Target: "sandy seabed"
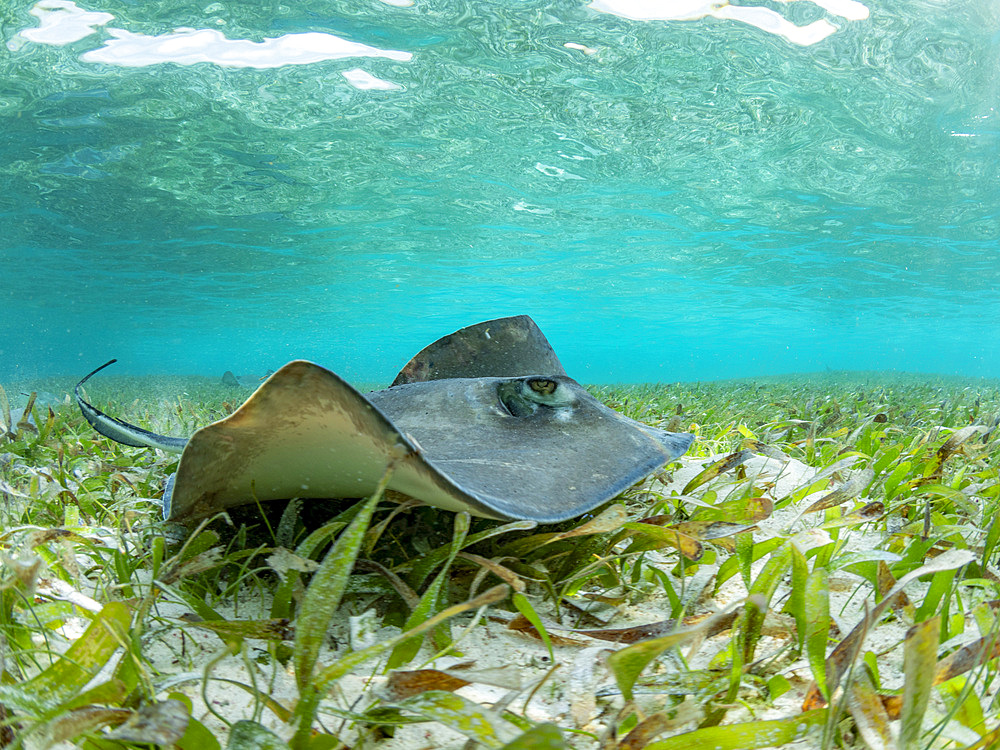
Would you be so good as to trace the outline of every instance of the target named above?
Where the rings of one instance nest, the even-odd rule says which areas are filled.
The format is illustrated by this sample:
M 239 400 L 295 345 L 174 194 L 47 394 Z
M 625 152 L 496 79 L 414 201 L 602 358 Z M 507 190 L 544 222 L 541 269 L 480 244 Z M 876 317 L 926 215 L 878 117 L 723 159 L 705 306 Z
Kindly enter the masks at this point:
M 468 618 L 454 621 L 460 656 L 437 657 L 426 648 L 410 666 L 444 669 L 472 661 L 483 680 L 459 689 L 458 693 L 485 707 L 510 697 L 511 689 L 519 693 L 507 708 L 535 722 L 547 721 L 582 732 L 566 735 L 574 749 L 597 748 L 624 703 L 604 658 L 620 646 L 582 634 L 564 613 L 561 622 L 546 597 L 530 597 L 552 633 L 563 636 L 554 647 L 555 665 L 541 641 L 506 627 L 511 616 L 497 610 L 467 627 Z M 228 655 L 216 634 L 196 628 L 158 627 L 154 623 L 146 630 L 145 653 L 164 697 L 170 692 L 182 691 L 194 705 L 193 715 L 222 739 L 233 721 L 252 718 L 286 738 L 291 730 L 247 691 L 234 685 L 253 685 L 282 705 L 293 705 L 298 695 L 292 669 L 269 657 L 265 644 L 250 641 L 242 654 Z M 793 458 L 756 455 L 743 464 L 745 478 L 712 482 L 711 489 L 719 499 L 749 482 L 768 487 L 770 496 L 780 499 L 816 482 L 820 471 Z M 830 490 L 826 488 L 801 497 L 758 524 L 753 538 L 758 543 L 773 537 L 788 537 L 802 552 L 828 544 L 832 538 L 802 511 Z M 730 710 L 724 723 L 795 716 L 799 711 L 813 677 L 805 656 L 783 665 L 781 672 L 791 687 L 776 700 L 752 700 Z M 864 617 L 863 601 L 873 598 L 870 586 L 860 576 L 835 570 L 829 582 L 832 629 L 843 637 Z M 903 685 L 902 644 L 908 625 L 897 618 L 871 629 L 863 648 L 880 655 L 880 685 L 889 691 Z M 713 594 L 714 576 L 723 557 L 717 563 L 702 565 L 687 585 L 698 592 L 689 601 L 688 614 L 708 614 L 738 603 L 748 595 L 741 575 L 733 575 Z M 373 661 L 339 681 L 329 702 L 342 710 L 362 711 L 387 688 L 381 664 Z M 418 748 L 463 749 L 468 738 L 440 724 L 427 722 L 400 726 L 376 745 L 387 750 Z M 646 716 L 668 708 L 672 723 L 662 737 L 695 729 L 705 712 L 695 701 L 639 688 L 635 704 Z M 791 616 L 780 611 L 791 590 L 785 581 L 773 596 L 756 659 L 783 658 L 794 638 L 795 626 Z M 648 668 L 647 675 L 703 669 L 730 643 L 729 631 L 693 643 Z M 353 647 L 359 647 L 359 622 L 372 623 L 367 613 L 345 606 L 335 617 L 318 663 L 330 663 Z M 616 609 L 606 626 L 622 628 L 659 622 L 669 618 L 670 604 L 664 595 L 651 594 Z M 724 454 L 682 458 L 669 472 L 647 480 L 639 490 L 669 497 Z M 264 587 L 255 587 L 216 611 L 229 620 L 267 619 L 272 604 Z M 75 590 L 55 581 L 41 584 L 39 593 L 73 601 L 83 609 L 100 610 L 99 593 L 82 585 Z M 209 379 L 140 379 L 136 393 L 174 387 L 193 397 L 219 387 Z M 883 541 L 882 535 L 859 526 L 847 536 L 847 551 L 871 551 Z M 191 614 L 182 603 L 162 599 L 157 605 L 153 620 L 168 623 Z M 37 403 L 57 409 L 72 408 L 58 383 L 51 383 Z M 353 733 L 345 720 L 321 712 L 322 724 L 350 743 Z M 647 552 L 647 563 L 670 569 L 676 564 L 676 553 Z M 61 628 L 69 640 L 81 632 L 87 620 L 76 617 Z M 911 600 L 920 601 L 929 584 L 915 580 L 906 590 Z M 390 638 L 400 630 L 376 627 L 372 638 Z M 22 388 L 11 389 L 13 411 L 23 399 Z M 183 428 L 166 416 L 154 429 Z M 849 482 L 857 472 L 847 469 L 839 472 L 838 481 Z M 819 745 L 809 737 L 794 746 L 806 748 Z M 754 564 L 752 576 L 764 565 L 763 561 Z M 108 676 L 114 664 L 95 680 Z

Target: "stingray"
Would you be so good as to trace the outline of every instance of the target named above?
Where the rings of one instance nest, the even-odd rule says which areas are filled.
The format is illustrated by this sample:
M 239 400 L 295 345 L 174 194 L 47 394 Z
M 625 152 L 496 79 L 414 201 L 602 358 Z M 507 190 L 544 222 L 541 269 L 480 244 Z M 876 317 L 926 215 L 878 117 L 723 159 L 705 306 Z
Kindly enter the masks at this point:
M 502 520 L 564 521 L 595 509 L 687 450 L 694 436 L 668 432 L 634 421 L 603 405 L 567 375 L 547 340 L 530 317 L 524 315 L 482 322 L 450 334 L 421 350 L 402 370 L 388 389 L 362 394 L 335 373 L 310 361 L 295 360 L 278 369 L 231 415 L 199 429 L 188 439 L 155 434 L 103 413 L 81 397 L 80 387 L 110 362 L 82 378 L 75 391 L 81 411 L 95 430 L 117 442 L 181 453 L 176 473 L 168 480 L 163 499 L 164 518 L 185 522 L 197 520 L 234 506 L 260 501 L 296 498 L 352 498 L 370 495 L 388 473 L 387 488 L 442 509 Z

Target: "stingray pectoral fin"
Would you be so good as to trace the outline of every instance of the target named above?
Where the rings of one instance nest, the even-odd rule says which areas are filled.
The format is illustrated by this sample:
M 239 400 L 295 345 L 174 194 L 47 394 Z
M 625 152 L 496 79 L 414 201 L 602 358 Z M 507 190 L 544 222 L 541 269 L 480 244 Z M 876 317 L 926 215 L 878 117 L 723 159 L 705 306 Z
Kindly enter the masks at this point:
M 637 422 L 605 406 L 567 376 L 547 375 L 526 377 L 445 379 L 403 385 L 367 395 L 400 431 L 414 435 L 421 448 L 421 461 L 461 491 L 470 512 L 495 518 L 532 520 L 541 523 L 559 522 L 592 511 L 687 450 L 694 436 L 667 432 Z M 401 486 L 393 487 L 432 504 L 445 506 Z
M 491 518 L 558 522 L 593 510 L 688 448 L 692 438 L 641 425 L 599 403 L 574 381 L 562 374 L 508 378 L 449 378 L 406 384 L 363 395 L 331 371 L 307 361 L 293 361 L 280 369 L 231 415 L 194 433 L 182 455 L 174 482 L 165 495 L 165 509 L 172 520 L 193 521 L 256 500 L 363 497 L 372 493 L 389 470 L 389 488 L 440 508 Z
M 370 401 L 334 373 L 309 361 L 293 361 L 275 372 L 235 413 L 194 433 L 183 453 L 165 510 L 174 521 L 196 520 L 237 505 L 274 499 L 363 497 L 373 492 L 388 469 L 392 468 L 390 487 L 437 506 L 456 510 L 474 508 L 475 501 L 427 465 L 414 445 Z M 487 508 L 481 508 L 478 515 L 491 516 Z
M 75 397 L 83 415 L 92 427 L 101 434 L 121 444 L 137 447 L 153 447 L 164 451 L 177 453 L 182 451 L 188 439 L 161 435 L 146 430 L 106 414 L 95 407 L 83 398 L 80 391 L 81 386 L 95 374 L 117 361 L 113 359 L 94 370 L 79 381 L 74 389 Z
M 392 386 L 438 379 L 517 376 L 538 373 L 562 376 L 566 374 L 553 349 L 534 321 L 527 314 L 485 321 L 463 328 L 439 339 L 423 349 L 402 369 L 393 382 Z

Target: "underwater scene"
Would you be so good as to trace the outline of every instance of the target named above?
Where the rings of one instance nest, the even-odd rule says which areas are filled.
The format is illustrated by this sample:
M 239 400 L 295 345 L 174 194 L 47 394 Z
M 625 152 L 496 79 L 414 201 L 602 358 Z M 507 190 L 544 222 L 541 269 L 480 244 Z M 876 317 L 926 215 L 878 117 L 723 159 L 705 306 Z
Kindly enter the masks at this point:
M 989 750 L 1000 747 L 1000 8 L 994 0 L 327 0 L 181 3 L 176 0 L 7 0 L 0 13 L 0 748 L 218 750 L 657 750 L 778 748 L 868 750 Z
M 387 382 L 420 345 L 468 324 L 508 315 L 531 314 L 576 376 L 584 382 L 670 382 L 833 370 L 872 370 L 998 376 L 1000 359 L 996 322 L 1000 317 L 999 10 L 991 1 L 830 0 L 734 4 L 709 0 L 616 0 L 477 3 L 425 0 L 264 3 L 125 2 L 96 4 L 43 0 L 6 4 L 0 70 L 2 277 L 0 288 L 0 378 L 81 374 L 115 356 L 121 373 L 263 373 L 295 358 L 313 359 L 356 381 Z

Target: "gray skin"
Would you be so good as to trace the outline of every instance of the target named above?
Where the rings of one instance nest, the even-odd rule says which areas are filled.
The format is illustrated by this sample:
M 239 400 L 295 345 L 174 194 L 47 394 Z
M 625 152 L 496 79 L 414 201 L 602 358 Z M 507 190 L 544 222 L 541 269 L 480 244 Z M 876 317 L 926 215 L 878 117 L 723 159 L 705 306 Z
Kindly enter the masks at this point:
M 417 437 L 424 461 L 468 494 L 493 517 L 555 522 L 578 516 L 611 499 L 654 470 L 687 451 L 694 436 L 667 432 L 634 421 L 601 404 L 571 378 L 564 376 L 529 376 L 516 378 L 447 379 L 407 385 L 368 395 L 369 400 L 383 411 L 399 431 Z
M 293 361 L 277 371 L 231 416 L 198 430 L 188 441 L 153 434 L 99 412 L 76 394 L 86 417 L 97 430 L 123 443 L 183 451 L 177 472 L 164 494 L 164 516 L 187 523 L 233 506 L 272 499 L 362 497 L 374 491 L 388 472 L 387 487 L 437 507 L 495 519 L 524 519 L 544 523 L 563 521 L 595 509 L 668 461 L 682 455 L 694 440 L 692 435 L 666 432 L 634 421 L 601 404 L 561 371 L 537 375 L 450 377 L 457 368 L 477 371 L 475 341 L 509 350 L 518 328 L 529 331 L 527 362 L 552 364 L 551 348 L 539 350 L 538 339 L 548 346 L 530 318 L 523 316 L 473 325 L 428 347 L 450 364 L 436 373 L 433 365 L 420 361 L 427 348 L 403 370 L 429 377 L 363 395 L 330 370 L 306 361 Z M 517 356 L 495 357 L 488 352 L 481 359 L 489 369 L 519 369 Z M 483 331 L 502 329 L 508 323 L 515 335 L 483 336 Z M 458 347 L 449 350 L 448 339 L 458 336 Z

